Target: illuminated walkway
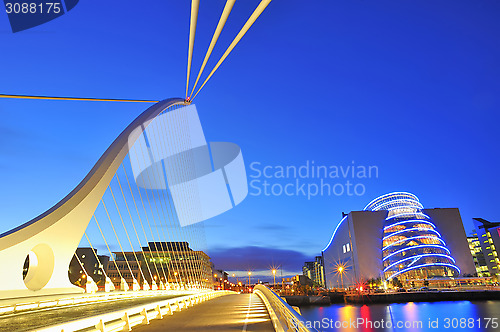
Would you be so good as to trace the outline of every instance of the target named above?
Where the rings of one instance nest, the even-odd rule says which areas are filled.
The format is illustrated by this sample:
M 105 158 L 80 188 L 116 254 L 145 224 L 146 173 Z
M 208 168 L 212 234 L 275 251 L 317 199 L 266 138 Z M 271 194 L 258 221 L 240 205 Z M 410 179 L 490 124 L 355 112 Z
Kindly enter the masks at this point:
M 134 332 L 177 331 L 266 331 L 275 331 L 265 306 L 261 299 L 256 294 L 235 294 L 220 297 L 197 305 L 184 311 L 179 312 L 175 312 L 173 316 L 167 316 L 160 320 L 152 320 L 149 325 L 143 325 L 132 328 Z
M 98 302 L 97 303 L 68 305 L 61 307 L 53 307 L 30 310 L 25 312 L 19 312 L 11 314 L 6 314 L 0 315 L 0 332 L 7 331 L 29 331 L 82 318 L 93 316 L 131 307 L 137 305 L 165 300 L 179 296 L 180 295 L 162 295 L 164 296 L 147 297 Z

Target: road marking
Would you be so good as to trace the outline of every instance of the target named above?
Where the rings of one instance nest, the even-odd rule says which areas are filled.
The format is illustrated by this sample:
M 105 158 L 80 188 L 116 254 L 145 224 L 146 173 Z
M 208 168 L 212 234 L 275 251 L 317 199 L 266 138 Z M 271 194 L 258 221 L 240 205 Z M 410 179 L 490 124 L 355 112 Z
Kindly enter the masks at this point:
M 249 294 L 249 301 L 247 313 L 244 324 L 242 331 L 242 332 L 246 332 L 247 328 L 248 321 L 250 313 L 252 301 L 252 295 L 254 294 Z

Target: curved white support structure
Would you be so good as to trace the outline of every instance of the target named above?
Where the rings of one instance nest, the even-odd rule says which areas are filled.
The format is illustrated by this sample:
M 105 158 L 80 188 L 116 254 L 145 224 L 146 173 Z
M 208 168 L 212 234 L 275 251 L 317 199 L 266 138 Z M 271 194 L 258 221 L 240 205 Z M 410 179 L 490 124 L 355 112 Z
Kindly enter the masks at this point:
M 75 251 L 96 208 L 112 178 L 129 151 L 130 144 L 133 144 L 145 129 L 144 124 L 150 122 L 164 110 L 175 105 L 188 105 L 183 99 L 175 98 L 162 101 L 150 107 L 131 123 L 118 137 L 106 151 L 88 174 L 74 190 L 49 210 L 30 221 L 18 227 L 0 235 L 0 261 L 2 265 L 0 272 L 0 298 L 8 298 L 81 292 L 85 290 L 71 284 L 68 277 L 68 267 Z M 23 281 L 23 265 L 29 255 L 30 267 L 25 279 Z M 129 285 L 122 285 L 123 289 Z

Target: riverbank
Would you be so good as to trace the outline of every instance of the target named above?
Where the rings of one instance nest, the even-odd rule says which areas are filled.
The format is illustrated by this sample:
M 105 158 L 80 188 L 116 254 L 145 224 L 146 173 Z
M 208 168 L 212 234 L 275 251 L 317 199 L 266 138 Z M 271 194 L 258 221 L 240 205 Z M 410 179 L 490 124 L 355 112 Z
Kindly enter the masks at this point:
M 415 292 L 390 293 L 372 294 L 353 294 L 345 295 L 344 299 L 346 303 L 368 304 L 369 303 L 395 303 L 418 302 L 456 301 L 461 301 L 466 300 L 473 301 L 500 300 L 500 291 L 484 290 L 472 290 L 468 291 L 437 291 Z
M 461 301 L 465 300 L 474 301 L 500 300 L 500 291 L 490 290 L 468 290 L 466 291 L 437 291 L 390 293 L 380 293 L 370 294 L 366 293 L 358 294 L 348 294 L 340 292 L 333 292 L 317 296 L 298 295 L 290 296 L 282 296 L 290 306 L 300 306 L 317 305 L 322 306 L 339 303 L 365 304 L 376 303 L 397 303 L 420 302 L 455 301 Z
M 345 303 L 345 298 L 344 300 L 345 293 L 341 292 L 331 292 L 323 295 L 315 296 L 309 295 L 300 295 L 286 296 L 282 296 L 287 302 L 290 305 L 294 306 L 317 305 L 328 305 L 336 303 Z

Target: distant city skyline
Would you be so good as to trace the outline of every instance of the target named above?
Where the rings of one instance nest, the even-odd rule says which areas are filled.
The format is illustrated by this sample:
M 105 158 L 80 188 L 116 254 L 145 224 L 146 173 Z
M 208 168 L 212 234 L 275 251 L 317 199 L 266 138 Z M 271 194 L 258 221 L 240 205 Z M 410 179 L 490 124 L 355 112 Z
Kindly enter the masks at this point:
M 370 200 L 388 192 L 405 191 L 416 194 L 424 206 L 459 208 L 468 235 L 473 230 L 473 216 L 500 222 L 500 211 L 495 207 L 500 200 L 498 132 L 500 101 L 500 44 L 500 2 L 445 1 L 422 1 L 417 3 L 273 1 L 195 100 L 207 141 L 232 141 L 241 147 L 249 181 L 260 179 L 283 190 L 279 195 L 249 195 L 238 207 L 205 222 L 207 251 L 218 267 L 229 271 L 264 270 L 279 264 L 288 272 L 299 273 L 304 261 L 310 261 L 323 250 L 344 213 L 362 210 Z M 67 14 L 41 26 L 12 35 L 6 14 L 0 13 L 2 77 L 0 81 L 0 93 L 144 99 L 162 99 L 184 95 L 189 11 L 189 3 L 153 1 L 146 7 L 128 6 L 117 0 L 110 0 L 97 9 L 94 4 L 82 2 Z M 63 198 L 82 180 L 109 145 L 127 125 L 148 107 L 144 104 L 15 100 L 0 99 L 0 130 L 4 138 L 0 142 L 0 233 L 7 231 L 43 213 Z M 224 4 L 201 3 L 193 67 L 197 72 Z M 307 178 L 258 175 L 251 167 L 298 167 L 314 161 L 315 165 L 338 168 L 340 178 Z M 259 2 L 247 1 L 236 4 L 212 58 L 217 59 Z M 377 168 L 377 176 L 344 178 L 341 171 L 352 165 Z M 289 195 L 284 191 L 300 188 L 318 190 L 326 183 L 330 185 L 330 195 Z M 347 189 L 346 179 L 364 190 L 362 195 L 334 194 L 332 187 Z M 250 257 L 243 266 L 239 257 Z

